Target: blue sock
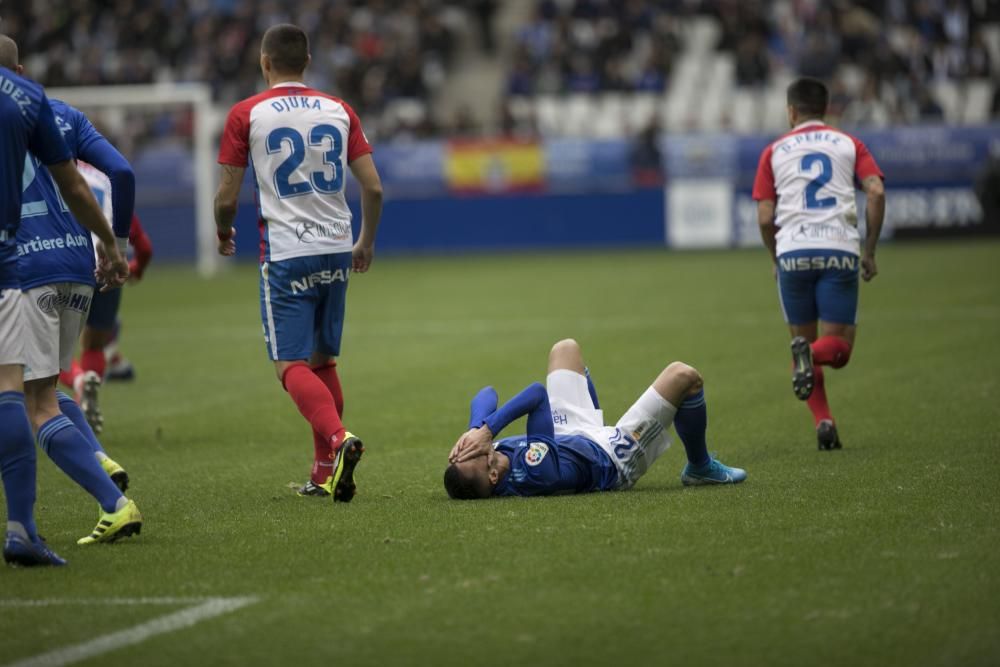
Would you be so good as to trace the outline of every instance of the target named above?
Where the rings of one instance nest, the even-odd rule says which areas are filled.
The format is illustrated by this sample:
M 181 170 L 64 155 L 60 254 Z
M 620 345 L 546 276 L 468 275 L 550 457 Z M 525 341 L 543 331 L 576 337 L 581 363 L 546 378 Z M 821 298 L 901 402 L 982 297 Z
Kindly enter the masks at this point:
M 22 392 L 8 391 L 0 393 L 0 471 L 6 499 L 8 521 L 21 523 L 32 542 L 38 537 L 33 515 L 33 511 L 36 495 L 36 474 L 37 462 L 31 426 L 28 419 Z
M 684 400 L 677 411 L 674 421 L 674 426 L 685 448 L 688 460 L 692 466 L 702 467 L 710 463 L 711 459 L 707 451 L 706 437 L 707 421 L 707 411 L 704 393 L 703 390 Z
M 589 368 L 585 367 L 585 376 L 587 380 L 588 389 L 593 405 L 595 409 L 600 409 L 598 398 L 595 386 L 592 380 L 590 373 Z
M 82 410 L 73 398 L 61 391 L 57 390 L 56 394 L 61 412 L 70 419 L 74 426 L 80 431 L 90 444 L 94 453 L 104 452 L 103 448 L 86 419 Z
M 104 512 L 115 512 L 118 500 L 122 495 L 98 462 L 88 441 L 64 414 L 51 419 L 41 426 L 38 432 L 38 443 L 58 467 L 99 502 Z

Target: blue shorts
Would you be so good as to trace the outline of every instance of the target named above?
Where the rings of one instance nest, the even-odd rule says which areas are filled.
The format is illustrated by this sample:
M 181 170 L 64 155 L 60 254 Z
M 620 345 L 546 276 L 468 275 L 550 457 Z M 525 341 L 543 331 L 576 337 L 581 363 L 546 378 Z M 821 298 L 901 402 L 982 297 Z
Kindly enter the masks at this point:
M 260 285 L 261 311 L 265 339 L 270 359 L 276 361 L 308 360 L 314 352 L 335 356 L 339 355 L 344 318 L 347 288 L 352 261 L 352 252 L 304 257 L 262 264 Z
M 91 307 L 87 318 L 86 325 L 94 329 L 103 330 L 109 330 L 114 329 L 122 297 L 122 287 L 105 292 L 95 291 L 92 298 Z
M 778 285 L 779 297 L 786 322 L 793 325 L 802 325 L 821 320 L 825 322 L 852 325 L 856 324 L 858 300 L 858 281 L 859 257 L 849 252 L 834 250 L 798 250 L 778 256 Z

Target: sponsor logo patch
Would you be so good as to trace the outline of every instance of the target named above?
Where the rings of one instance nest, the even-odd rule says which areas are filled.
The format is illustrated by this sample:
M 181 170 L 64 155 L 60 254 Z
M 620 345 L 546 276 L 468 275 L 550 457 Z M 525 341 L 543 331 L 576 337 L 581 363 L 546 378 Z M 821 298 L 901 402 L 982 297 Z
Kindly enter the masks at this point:
M 351 224 L 344 222 L 320 223 L 313 222 L 301 222 L 296 225 L 296 235 L 299 242 L 305 244 L 310 244 L 320 238 L 328 238 L 338 240 L 348 239 L 352 232 Z
M 534 442 L 529 445 L 527 453 L 525 455 L 525 461 L 528 466 L 536 466 L 540 464 L 548 453 L 549 449 L 547 444 L 540 442 Z

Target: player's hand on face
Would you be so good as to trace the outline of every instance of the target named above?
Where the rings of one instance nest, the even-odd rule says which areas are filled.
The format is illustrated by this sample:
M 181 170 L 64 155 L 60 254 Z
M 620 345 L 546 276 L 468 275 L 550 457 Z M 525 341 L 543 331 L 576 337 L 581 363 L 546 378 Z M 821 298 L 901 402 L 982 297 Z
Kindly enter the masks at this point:
M 224 235 L 221 233 L 217 233 L 218 243 L 218 251 L 221 256 L 234 256 L 236 249 L 235 244 L 236 228 L 231 228 L 228 235 Z
M 453 463 L 459 463 L 483 456 L 488 454 L 492 448 L 493 435 L 489 428 L 484 425 L 476 429 L 472 429 L 464 434 L 456 445 L 457 453 Z
M 872 280 L 878 273 L 876 261 L 874 255 L 866 255 L 861 259 L 862 273 L 862 278 L 867 282 Z
M 352 252 L 352 271 L 359 273 L 363 273 L 368 270 L 373 260 L 374 254 L 374 246 L 370 244 L 363 244 L 359 242 L 354 245 Z

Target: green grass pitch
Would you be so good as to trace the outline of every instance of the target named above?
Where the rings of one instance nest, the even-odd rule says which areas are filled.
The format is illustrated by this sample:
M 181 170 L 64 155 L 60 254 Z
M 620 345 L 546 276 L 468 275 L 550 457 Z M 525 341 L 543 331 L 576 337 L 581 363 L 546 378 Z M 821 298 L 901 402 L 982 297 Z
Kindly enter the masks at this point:
M 654 251 L 377 259 L 371 272 L 352 279 L 341 371 L 347 397 L 346 422 L 368 445 L 359 473 L 360 494 L 350 506 L 295 496 L 289 484 L 305 481 L 311 454 L 311 435 L 275 379 L 262 342 L 255 269 L 244 265 L 209 283 L 180 268 L 153 265 L 145 282 L 126 293 L 123 348 L 139 369 L 137 382 L 105 389 L 106 447 L 129 470 L 146 523 L 141 536 L 110 546 L 76 547 L 97 518 L 95 504 L 41 455 L 37 512 L 41 531 L 71 566 L 47 571 L 0 569 L 0 665 L 77 644 L 184 609 L 186 605 L 109 605 L 106 598 L 257 596 L 250 606 L 95 657 L 85 664 L 173 665 L 577 665 L 581 664 L 994 665 L 1000 662 L 1000 351 L 1000 242 L 884 246 L 878 279 L 862 288 L 859 341 L 849 367 L 828 374 L 827 387 L 846 449 L 818 453 L 808 411 L 790 392 L 788 342 L 764 252 L 667 253 Z M 543 374 L 550 343 L 568 335 L 580 340 L 607 413 L 617 418 L 668 361 L 685 360 L 700 369 L 707 382 L 710 450 L 750 473 L 738 488 L 682 488 L 683 447 L 676 443 L 633 491 L 572 497 L 456 502 L 446 500 L 441 481 L 447 451 L 464 428 L 468 398 L 484 383 L 496 385 L 503 400 Z M 13 607 L 13 600 L 62 601 L 49 606 Z

